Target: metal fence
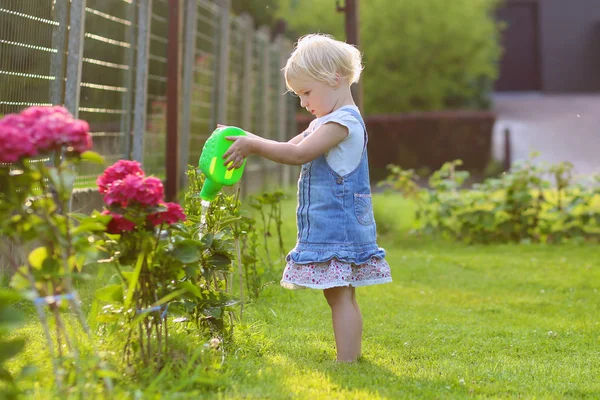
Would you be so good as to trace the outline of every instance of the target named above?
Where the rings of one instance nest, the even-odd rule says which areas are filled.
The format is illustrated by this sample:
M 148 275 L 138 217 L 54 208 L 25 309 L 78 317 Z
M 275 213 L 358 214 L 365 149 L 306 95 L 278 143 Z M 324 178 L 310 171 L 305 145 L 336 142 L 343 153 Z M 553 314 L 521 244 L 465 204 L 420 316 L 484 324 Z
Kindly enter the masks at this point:
M 204 142 L 217 123 L 236 125 L 265 137 L 281 140 L 295 136 L 293 98 L 286 94 L 281 68 L 293 45 L 281 36 L 274 37 L 266 28 L 255 29 L 251 17 L 230 14 L 229 1 L 180 0 L 182 29 L 180 39 L 170 43 L 169 27 L 174 18 L 169 12 L 169 0 L 0 0 L 0 115 L 19 111 L 27 106 L 64 104 L 73 114 L 89 122 L 95 150 L 104 156 L 108 165 L 119 159 L 137 159 L 148 173 L 166 179 L 167 164 L 176 156 L 179 169 L 179 180 L 184 184 L 187 163 L 196 165 Z M 168 153 L 167 110 L 169 51 L 174 45 L 181 49 L 179 104 L 178 151 Z M 249 162 L 243 185 L 244 193 L 260 190 L 271 184 L 290 184 L 290 169 L 254 157 Z M 96 178 L 102 171 L 103 166 L 86 166 L 80 168 L 76 186 L 79 191 L 93 190 Z

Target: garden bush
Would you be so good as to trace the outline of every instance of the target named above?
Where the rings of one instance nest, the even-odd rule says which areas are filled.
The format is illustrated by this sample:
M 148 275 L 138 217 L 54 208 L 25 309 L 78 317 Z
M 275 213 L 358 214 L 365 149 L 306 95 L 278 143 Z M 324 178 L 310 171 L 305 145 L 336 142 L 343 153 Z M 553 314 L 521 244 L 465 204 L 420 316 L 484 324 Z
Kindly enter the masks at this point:
M 531 159 L 515 165 L 511 170 L 497 178 L 490 178 L 469 188 L 463 187 L 470 176 L 469 172 L 458 169 L 463 163 L 459 160 L 448 162 L 429 177 L 429 187 L 422 190 L 417 185 L 417 177 L 413 170 L 404 170 L 397 166 L 390 166 L 390 176 L 380 184 L 401 192 L 405 197 L 413 199 L 417 205 L 415 233 L 440 236 L 471 243 L 533 242 L 554 243 L 569 241 L 587 241 L 598 242 L 600 238 L 600 174 L 594 175 L 578 181 L 573 179 L 573 164 L 566 162 L 553 165 L 537 164 Z
M 260 251 L 260 241 L 270 237 L 273 224 L 282 250 L 280 192 L 266 193 L 253 199 L 251 205 L 261 217 L 261 222 L 244 213 L 238 190 L 232 194 L 221 192 L 203 215 L 199 194 L 204 179 L 192 166 L 188 172 L 190 184 L 185 195 L 185 209 L 178 204 L 165 202 L 161 179 L 146 175 L 138 162 L 122 160 L 107 168 L 96 182 L 104 203 L 104 211 L 93 211 L 90 215 L 71 212 L 71 201 L 76 176 L 75 167 L 83 163 L 104 163 L 99 155 L 90 151 L 92 143 L 88 124 L 71 116 L 64 107 L 31 107 L 18 114 L 8 115 L 0 120 L 0 246 L 10 265 L 10 284 L 15 292 L 0 292 L 0 379 L 7 382 L 6 396 L 16 396 L 21 389 L 13 382 L 28 374 L 7 373 L 3 362 L 18 355 L 24 344 L 21 338 L 5 339 L 14 329 L 18 321 L 8 307 L 19 296 L 37 312 L 45 342 L 38 343 L 52 371 L 48 376 L 53 382 L 37 394 L 44 397 L 113 392 L 113 379 L 159 371 L 169 365 L 177 370 L 188 371 L 203 367 L 188 383 L 193 386 L 204 380 L 202 387 L 213 387 L 210 379 L 223 363 L 225 342 L 232 334 L 235 320 L 242 320 L 243 303 L 257 297 L 264 284 L 265 267 L 257 267 L 266 259 L 265 265 L 272 265 L 269 246 Z M 95 298 L 86 317 L 78 289 L 86 286 L 94 271 L 98 271 Z M 201 348 L 173 348 L 172 330 L 200 339 Z M 118 350 L 98 351 L 109 343 L 118 343 Z M 239 292 L 232 285 L 234 269 L 238 271 Z

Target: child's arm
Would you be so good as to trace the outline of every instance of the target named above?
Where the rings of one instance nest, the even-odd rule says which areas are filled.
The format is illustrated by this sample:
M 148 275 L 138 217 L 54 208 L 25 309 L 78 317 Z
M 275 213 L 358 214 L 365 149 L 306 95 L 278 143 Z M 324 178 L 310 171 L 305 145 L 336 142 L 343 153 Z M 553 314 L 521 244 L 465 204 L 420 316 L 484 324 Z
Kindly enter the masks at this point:
M 288 143 L 298 144 L 302 139 L 303 137 L 303 133 L 301 133 L 288 141 Z M 263 138 L 248 131 L 244 131 L 249 137 L 262 140 L 268 140 Z M 224 125 L 218 124 L 217 127 L 222 128 L 222 127 L 226 127 L 226 125 Z
M 228 137 L 228 139 L 235 142 L 224 155 L 225 165 L 232 163 L 229 168 L 237 168 L 242 165 L 244 158 L 251 154 L 255 154 L 279 163 L 291 165 L 301 165 L 315 159 L 325 153 L 338 144 L 347 137 L 348 132 L 347 128 L 335 123 L 326 123 L 310 135 L 303 139 L 301 134 L 297 136 L 289 142 L 279 142 L 262 138 L 258 139 L 250 137 Z

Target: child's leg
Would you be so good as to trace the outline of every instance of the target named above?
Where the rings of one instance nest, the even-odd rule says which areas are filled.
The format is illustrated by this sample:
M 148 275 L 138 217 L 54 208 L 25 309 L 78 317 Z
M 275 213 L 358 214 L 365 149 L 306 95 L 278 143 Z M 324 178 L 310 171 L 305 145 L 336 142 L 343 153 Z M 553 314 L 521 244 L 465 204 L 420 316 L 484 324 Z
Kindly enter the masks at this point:
M 362 323 L 362 317 L 355 299 L 355 289 L 352 287 L 337 287 L 324 290 L 324 294 L 332 311 L 333 326 L 337 352 L 337 360 L 347 362 L 355 361 L 359 357 L 361 349 Z
M 356 295 L 355 288 L 351 286 L 352 292 L 352 296 L 353 304 L 354 306 L 359 319 L 360 333 L 360 337 L 362 338 L 363 322 L 362 315 L 358 304 L 356 299 Z M 361 355 L 361 346 L 362 340 L 359 342 L 358 357 L 362 356 Z

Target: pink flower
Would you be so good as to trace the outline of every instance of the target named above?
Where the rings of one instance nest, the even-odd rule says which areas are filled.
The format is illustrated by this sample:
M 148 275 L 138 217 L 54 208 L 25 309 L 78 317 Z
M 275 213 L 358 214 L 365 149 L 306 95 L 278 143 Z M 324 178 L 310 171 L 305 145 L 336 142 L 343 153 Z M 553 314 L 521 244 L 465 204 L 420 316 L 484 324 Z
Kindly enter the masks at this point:
M 37 152 L 34 142 L 27 132 L 29 121 L 21 116 L 16 114 L 9 114 L 0 120 L 0 162 L 7 163 L 12 163 L 17 161 L 22 157 L 28 157 L 35 156 Z
M 185 221 L 186 216 L 183 210 L 179 204 L 175 203 L 166 203 L 162 205 L 168 207 L 166 211 L 150 214 L 148 215 L 147 220 L 154 226 L 162 225 L 164 222 L 170 225 L 181 221 Z
M 106 194 L 112 184 L 116 181 L 124 179 L 127 175 L 134 175 L 142 177 L 145 175 L 141 168 L 140 163 L 136 161 L 120 160 L 106 169 L 102 175 L 97 180 L 98 189 L 101 194 Z
M 144 179 L 144 185 L 138 189 L 135 199 L 139 204 L 147 206 L 154 206 L 158 205 L 163 201 L 164 195 L 164 188 L 161 180 L 155 177 L 148 177 Z
M 143 206 L 156 206 L 162 202 L 164 195 L 164 190 L 162 182 L 158 178 L 152 177 L 145 177 L 137 175 L 127 175 L 124 179 L 115 181 L 111 184 L 104 196 L 104 201 L 108 206 L 119 205 L 124 208 L 128 206 L 137 204 Z
M 35 107 L 30 107 L 21 111 L 20 115 L 27 119 L 33 120 L 34 121 L 39 119 L 44 116 L 56 114 L 60 114 L 66 117 L 73 118 L 67 109 L 61 106 L 33 106 Z
M 55 113 L 42 116 L 34 122 L 30 129 L 30 131 L 37 148 L 40 152 L 59 149 L 64 144 L 66 144 L 64 134 L 70 124 L 74 121 L 72 117 L 59 113 Z
M 92 144 L 88 123 L 82 120 L 74 119 L 70 113 L 62 106 L 52 107 L 30 107 L 24 110 L 19 114 L 12 114 L 7 116 L 1 121 L 3 136 L 0 140 L 4 144 L 0 148 L 2 152 L 1 159 L 7 162 L 13 162 L 24 156 L 31 156 L 45 152 L 59 149 L 64 146 L 71 146 L 75 152 L 80 153 L 90 149 Z
M 111 215 L 112 217 L 111 221 L 108 223 L 106 231 L 111 234 L 119 234 L 123 232 L 132 231 L 135 229 L 135 223 L 131 221 L 119 214 L 108 211 L 110 210 L 105 210 L 101 213 L 104 215 Z
M 89 124 L 83 120 L 75 119 L 66 127 L 64 132 L 66 135 L 66 145 L 67 145 L 73 148 L 75 152 L 82 153 L 92 148 L 92 141 L 91 136 L 89 133 Z

